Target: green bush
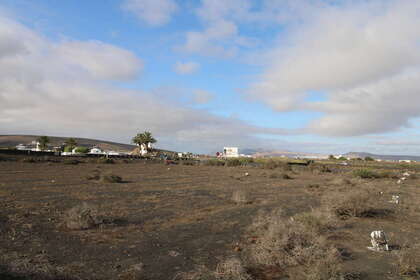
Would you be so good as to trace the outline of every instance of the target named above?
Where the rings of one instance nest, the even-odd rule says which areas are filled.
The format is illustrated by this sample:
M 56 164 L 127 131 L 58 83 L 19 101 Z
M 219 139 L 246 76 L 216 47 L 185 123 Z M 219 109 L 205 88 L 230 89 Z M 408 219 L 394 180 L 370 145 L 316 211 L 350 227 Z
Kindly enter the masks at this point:
M 225 165 L 226 166 L 230 167 L 235 166 L 241 166 L 242 164 L 241 160 L 238 158 L 232 158 L 234 159 L 230 159 L 226 160 Z
M 359 177 L 365 179 L 376 178 L 380 178 L 380 175 L 372 170 L 368 169 L 356 169 L 358 170 L 354 170 L 353 173 L 354 176 Z
M 76 147 L 75 151 L 76 153 L 80 153 L 85 154 L 89 152 L 89 148 L 80 146 L 78 147 Z
M 97 162 L 97 163 L 104 164 L 113 164 L 116 162 L 113 159 L 104 157 L 102 157 L 98 159 Z
M 205 161 L 204 160 L 204 165 L 209 166 L 223 166 L 225 165 L 225 161 L 224 160 L 214 159 L 210 159 Z
M 373 161 L 375 160 L 371 157 L 368 156 L 363 159 L 366 161 Z
M 64 147 L 64 152 L 72 152 L 72 147 L 68 146 Z
M 76 159 L 67 159 L 63 161 L 64 164 L 69 165 L 76 165 L 82 162 Z

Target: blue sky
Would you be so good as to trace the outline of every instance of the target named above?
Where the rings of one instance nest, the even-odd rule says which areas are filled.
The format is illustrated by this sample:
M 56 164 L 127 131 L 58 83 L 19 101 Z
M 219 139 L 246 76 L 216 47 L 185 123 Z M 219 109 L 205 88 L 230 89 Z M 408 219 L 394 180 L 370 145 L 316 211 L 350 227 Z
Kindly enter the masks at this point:
M 0 74 L 0 130 L 3 134 L 28 133 L 99 138 L 128 143 L 137 131 L 150 130 L 157 137 L 162 148 L 200 152 L 214 152 L 226 145 L 243 147 L 326 153 L 344 153 L 350 151 L 366 151 L 395 154 L 403 153 L 420 154 L 420 134 L 416 124 L 419 117 L 420 59 L 418 54 L 420 1 L 373 0 L 348 1 L 270 0 L 234 0 L 230 1 L 208 0 L 93 0 L 89 1 L 3 0 L 0 4 Z

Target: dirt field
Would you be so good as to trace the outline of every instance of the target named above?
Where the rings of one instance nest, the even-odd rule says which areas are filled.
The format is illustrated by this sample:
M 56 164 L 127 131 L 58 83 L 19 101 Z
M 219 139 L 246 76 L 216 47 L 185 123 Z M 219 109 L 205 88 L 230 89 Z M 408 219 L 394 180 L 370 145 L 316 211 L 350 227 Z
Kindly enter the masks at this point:
M 297 214 L 319 209 L 332 216 L 331 205 L 360 191 L 369 192 L 369 203 L 358 199 L 359 204 L 373 203 L 362 215 L 329 217 L 335 224 L 322 235 L 340 251 L 340 278 L 324 278 L 320 276 L 311 279 L 420 279 L 417 257 L 404 259 L 397 265 L 404 252 L 416 250 L 414 244 L 420 245 L 420 175 L 414 166 L 386 165 L 372 168 L 382 175 L 369 179 L 357 178 L 353 173 L 356 167 L 335 165 L 328 168 L 296 166 L 291 170 L 279 168 L 168 165 L 142 162 L 106 164 L 90 163 L 70 164 L 47 162 L 26 162 L 19 161 L 0 161 L 0 279 L 203 279 L 182 272 L 195 272 L 201 265 L 214 272 L 218 263 L 233 256 L 242 261 L 245 270 L 251 279 L 300 279 L 292 274 L 305 264 L 288 265 L 255 264 L 248 259 L 253 246 L 263 234 L 254 236 L 249 230 L 259 213 L 281 208 L 285 222 Z M 69 229 L 66 225 L 66 211 L 85 202 L 96 210 L 100 221 L 88 229 Z M 374 252 L 367 249 L 370 244 L 370 233 L 374 230 L 384 230 L 387 234 L 392 250 L 388 252 Z M 121 184 L 86 179 L 95 172 L 101 175 L 110 173 L 123 177 Z M 406 170 L 411 176 L 400 185 L 396 182 Z M 390 203 L 391 195 L 400 195 L 400 204 Z M 219 273 L 216 279 L 236 279 Z M 306 267 L 317 266 L 318 261 Z M 404 263 L 411 266 L 404 270 Z

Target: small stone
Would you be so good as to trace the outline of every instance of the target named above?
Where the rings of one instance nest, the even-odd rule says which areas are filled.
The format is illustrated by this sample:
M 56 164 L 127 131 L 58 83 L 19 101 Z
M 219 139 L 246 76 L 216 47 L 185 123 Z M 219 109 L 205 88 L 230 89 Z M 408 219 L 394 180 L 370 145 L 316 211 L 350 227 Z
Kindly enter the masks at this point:
M 389 251 L 388 241 L 387 241 L 385 233 L 381 230 L 379 230 L 371 232 L 371 239 L 372 247 L 366 247 L 370 250 L 378 252 L 385 251 Z
M 172 257 L 176 257 L 180 255 L 180 253 L 176 251 L 172 250 L 168 252 L 168 255 Z

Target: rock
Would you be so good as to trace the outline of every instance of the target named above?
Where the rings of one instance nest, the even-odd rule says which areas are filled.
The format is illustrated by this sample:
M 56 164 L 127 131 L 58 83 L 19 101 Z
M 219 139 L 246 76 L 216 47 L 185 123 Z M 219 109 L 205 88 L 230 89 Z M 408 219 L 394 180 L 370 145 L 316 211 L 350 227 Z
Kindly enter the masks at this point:
M 400 200 L 400 196 L 398 195 L 392 195 L 391 201 L 388 202 L 392 203 L 399 204 Z
M 371 232 L 371 239 L 372 247 L 366 247 L 370 250 L 378 252 L 383 251 L 389 251 L 388 241 L 387 241 L 385 233 L 381 230 L 379 230 Z

